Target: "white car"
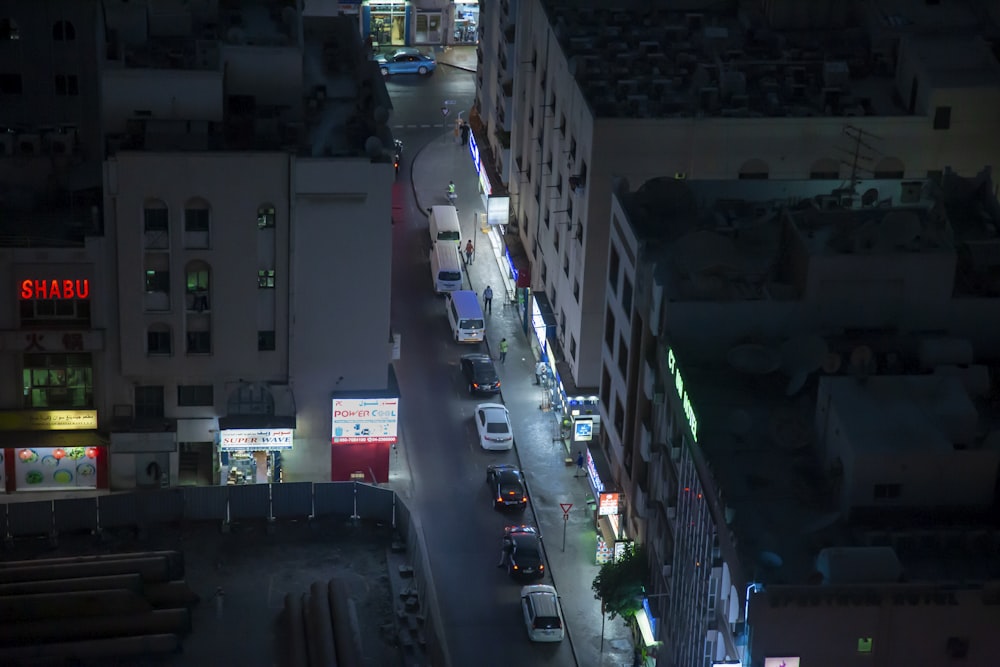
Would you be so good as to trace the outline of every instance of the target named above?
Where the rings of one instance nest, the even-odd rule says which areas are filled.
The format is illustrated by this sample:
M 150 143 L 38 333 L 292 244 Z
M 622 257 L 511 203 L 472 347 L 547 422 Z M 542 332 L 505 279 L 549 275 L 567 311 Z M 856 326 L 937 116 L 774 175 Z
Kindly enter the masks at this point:
M 561 642 L 565 636 L 564 624 L 557 592 L 553 586 L 540 584 L 521 587 L 521 606 L 530 641 L 541 642 Z
M 487 450 L 510 450 L 513 446 L 513 438 L 508 409 L 503 404 L 495 403 L 485 403 L 476 405 L 475 419 L 481 446 Z

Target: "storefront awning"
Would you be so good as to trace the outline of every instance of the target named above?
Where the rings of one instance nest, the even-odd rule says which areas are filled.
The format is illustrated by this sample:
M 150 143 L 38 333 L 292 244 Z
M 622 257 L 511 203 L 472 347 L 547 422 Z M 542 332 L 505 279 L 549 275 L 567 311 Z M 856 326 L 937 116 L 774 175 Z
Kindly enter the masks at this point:
M 268 415 L 241 415 L 237 414 L 220 417 L 218 421 L 220 430 L 241 429 L 296 429 L 296 418 L 294 415 L 290 416 Z
M 95 430 L 20 430 L 16 431 L 0 431 L 0 447 L 96 447 L 107 446 L 109 442 L 106 436 Z

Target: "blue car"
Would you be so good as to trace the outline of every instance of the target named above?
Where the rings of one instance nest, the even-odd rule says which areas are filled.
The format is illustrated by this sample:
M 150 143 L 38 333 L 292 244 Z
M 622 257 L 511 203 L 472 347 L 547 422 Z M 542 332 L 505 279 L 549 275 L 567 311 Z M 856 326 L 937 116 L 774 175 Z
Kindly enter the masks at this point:
M 388 76 L 396 74 L 411 74 L 428 75 L 436 69 L 436 62 L 433 56 L 429 56 L 412 47 L 398 48 L 389 55 L 380 54 L 375 57 L 375 61 L 378 65 L 383 76 Z

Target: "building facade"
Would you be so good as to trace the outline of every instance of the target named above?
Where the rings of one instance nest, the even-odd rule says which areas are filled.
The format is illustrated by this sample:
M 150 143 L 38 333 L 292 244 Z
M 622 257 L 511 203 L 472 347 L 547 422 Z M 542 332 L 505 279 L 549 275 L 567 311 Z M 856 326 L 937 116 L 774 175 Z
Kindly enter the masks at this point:
M 342 15 L 357 23 L 361 35 L 370 40 L 379 50 L 389 50 L 403 46 L 430 46 L 476 44 L 486 24 L 481 21 L 479 0 L 305 0 L 302 13 L 308 18 L 330 17 Z

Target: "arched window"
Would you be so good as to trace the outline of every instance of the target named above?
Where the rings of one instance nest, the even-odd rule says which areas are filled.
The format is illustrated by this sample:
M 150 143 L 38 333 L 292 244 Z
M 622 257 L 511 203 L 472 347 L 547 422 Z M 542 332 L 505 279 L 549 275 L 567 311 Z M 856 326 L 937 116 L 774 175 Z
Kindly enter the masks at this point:
M 159 199 L 149 198 L 144 202 L 143 216 L 144 248 L 164 249 L 169 247 L 169 212 L 166 203 Z
M 185 269 L 185 277 L 186 307 L 187 311 L 202 312 L 210 310 L 210 266 L 201 260 L 189 262 Z
M 54 22 L 52 30 L 53 40 L 58 41 L 71 41 L 75 40 L 75 28 L 71 22 L 63 20 Z
M 274 399 L 269 389 L 264 385 L 253 383 L 243 383 L 230 394 L 227 401 L 227 415 L 274 415 Z
M 768 179 L 769 175 L 769 169 L 767 163 L 759 159 L 750 159 L 743 163 L 739 170 L 738 178 L 742 180 L 751 179 Z
M 185 248 L 209 248 L 210 219 L 210 208 L 208 202 L 200 198 L 192 198 L 185 203 L 184 224 Z
M 276 215 L 275 206 L 268 204 L 259 205 L 257 212 L 257 219 L 258 229 L 267 229 L 275 227 L 276 219 Z
M 809 178 L 817 180 L 835 180 L 839 178 L 840 166 L 838 162 L 831 158 L 821 158 L 813 163 L 810 168 Z
M 873 177 L 877 179 L 903 179 L 905 170 L 903 163 L 898 158 L 892 157 L 885 157 L 877 163 L 873 171 Z
M 150 325 L 147 331 L 147 354 L 151 356 L 170 356 L 172 353 L 172 336 L 170 326 L 164 323 L 155 323 Z

